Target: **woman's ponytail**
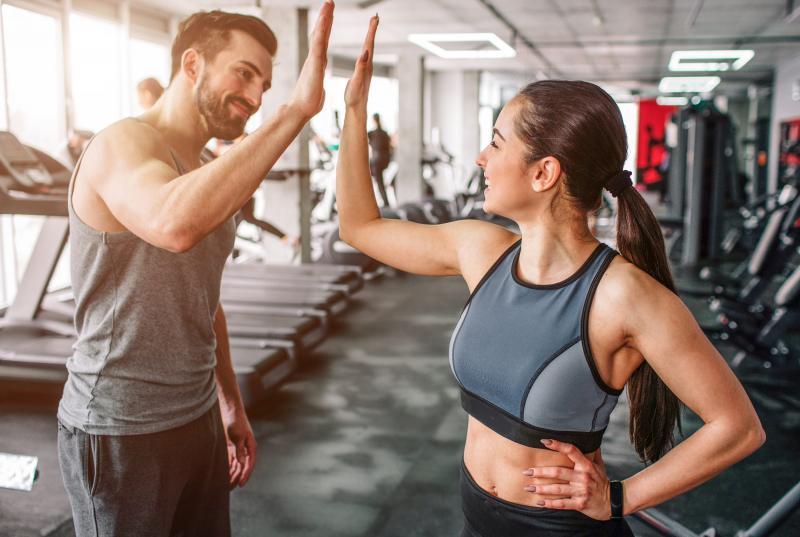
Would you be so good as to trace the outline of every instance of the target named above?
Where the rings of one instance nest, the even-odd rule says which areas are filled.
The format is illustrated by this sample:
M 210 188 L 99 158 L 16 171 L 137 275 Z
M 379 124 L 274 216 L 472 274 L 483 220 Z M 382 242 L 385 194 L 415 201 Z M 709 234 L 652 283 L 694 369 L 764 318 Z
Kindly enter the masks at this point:
M 680 429 L 680 401 L 656 374 L 648 363 L 644 362 L 631 376 L 627 384 L 630 412 L 629 431 L 631 440 L 638 455 L 645 461 L 656 461 L 674 445 L 674 432 L 676 428 Z M 672 291 L 676 291 L 668 263 L 663 236 L 658 221 L 641 195 L 635 188 L 629 187 L 622 190 L 617 197 L 617 248 L 624 257 Z

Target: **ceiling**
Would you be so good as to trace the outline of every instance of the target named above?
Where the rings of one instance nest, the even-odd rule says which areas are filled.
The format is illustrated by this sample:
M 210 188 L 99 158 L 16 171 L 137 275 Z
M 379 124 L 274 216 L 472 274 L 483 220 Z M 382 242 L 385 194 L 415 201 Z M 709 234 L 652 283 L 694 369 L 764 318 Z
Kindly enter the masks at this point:
M 800 56 L 800 1 L 773 0 L 379 0 L 338 0 L 331 43 L 332 54 L 354 58 L 358 54 L 369 17 L 378 11 L 381 21 L 376 47 L 377 59 L 391 62 L 396 55 L 410 53 L 426 54 L 426 66 L 432 70 L 474 69 L 517 74 L 530 78 L 540 77 L 584 79 L 653 94 L 661 77 L 671 75 L 700 75 L 705 73 L 671 73 L 667 67 L 673 50 L 749 48 L 755 50 L 755 57 L 739 71 L 722 73 L 720 91 L 731 93 L 743 91 L 751 82 L 769 84 L 774 66 L 782 59 Z M 434 32 L 494 32 L 517 49 L 517 57 L 509 59 L 473 60 L 447 60 L 439 58 L 408 42 L 408 34 Z M 229 10 L 255 7 L 255 2 L 246 3 L 239 0 L 175 0 L 169 4 L 182 13 L 218 7 Z M 313 16 L 320 3 L 298 0 L 260 0 L 264 6 L 311 7 Z M 518 31 L 518 38 L 514 39 L 508 20 Z M 156 6 L 159 0 L 139 0 Z

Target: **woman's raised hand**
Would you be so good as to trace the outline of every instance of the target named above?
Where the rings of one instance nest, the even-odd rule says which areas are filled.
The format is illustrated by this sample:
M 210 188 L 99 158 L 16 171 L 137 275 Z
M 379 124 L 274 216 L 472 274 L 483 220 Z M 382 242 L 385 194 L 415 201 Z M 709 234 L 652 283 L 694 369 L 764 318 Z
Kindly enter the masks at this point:
M 345 103 L 347 108 L 366 108 L 369 89 L 373 68 L 373 57 L 375 37 L 379 20 L 378 15 L 371 18 L 367 34 L 364 43 L 361 54 L 356 62 L 353 75 L 348 82 L 345 92 Z

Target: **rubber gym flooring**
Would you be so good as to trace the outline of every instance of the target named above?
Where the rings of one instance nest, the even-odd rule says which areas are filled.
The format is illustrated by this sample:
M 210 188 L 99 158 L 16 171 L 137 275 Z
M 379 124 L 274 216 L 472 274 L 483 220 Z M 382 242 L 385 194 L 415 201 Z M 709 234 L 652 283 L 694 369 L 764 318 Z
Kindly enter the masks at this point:
M 466 422 L 447 360 L 448 339 L 468 293 L 458 278 L 425 278 L 405 275 L 369 282 L 335 331 L 294 377 L 250 414 L 259 443 L 259 460 L 250 484 L 232 494 L 232 523 L 235 536 L 338 537 L 457 536 L 462 524 L 456 485 Z M 796 461 L 800 424 L 798 405 L 788 408 L 797 386 L 797 378 L 786 388 L 784 376 L 760 372 L 758 389 L 748 388 L 767 431 L 768 441 L 760 451 L 704 486 L 660 507 L 698 533 L 713 523 L 725 536 L 750 523 L 800 477 L 800 467 Z M 0 451 L 39 455 L 41 476 L 31 493 L 0 491 L 0 537 L 72 536 L 69 510 L 56 461 L 56 428 L 54 418 L 58 394 L 31 393 L 20 386 L 0 385 Z M 641 468 L 628 442 L 625 402 L 615 412 L 602 449 L 612 477 L 626 477 Z M 776 535 L 800 536 L 800 514 L 795 514 Z M 698 420 L 686 411 L 684 423 L 687 434 L 699 427 Z M 657 535 L 632 521 L 637 536 Z M 697 312 L 705 310 L 702 301 L 687 302 Z

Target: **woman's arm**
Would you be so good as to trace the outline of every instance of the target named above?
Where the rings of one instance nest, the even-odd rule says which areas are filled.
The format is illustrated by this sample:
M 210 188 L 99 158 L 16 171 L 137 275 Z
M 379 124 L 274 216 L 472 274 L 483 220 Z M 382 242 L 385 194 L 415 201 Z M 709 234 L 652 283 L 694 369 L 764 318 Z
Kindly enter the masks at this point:
M 621 326 L 626 346 L 637 351 L 678 398 L 703 420 L 703 426 L 656 462 L 623 482 L 624 513 L 629 514 L 661 503 L 696 487 L 752 453 L 765 442 L 765 435 L 758 417 L 743 388 L 724 360 L 704 335 L 691 314 L 678 297 L 647 274 L 628 262 L 611 265 L 598 288 L 591 316 L 599 308 L 598 317 L 615 320 L 611 325 Z M 536 485 L 539 494 L 560 494 L 562 498 L 540 502 L 540 506 L 559 509 L 576 509 L 598 520 L 610 517 L 609 482 L 602 462 L 593 463 L 574 446 L 561 442 L 551 442 L 547 447 L 565 454 L 575 463 L 575 468 L 545 467 L 528 469 L 527 476 L 564 479 L 569 485 Z M 615 364 L 632 371 L 639 363 Z
M 512 233 L 496 225 L 478 221 L 461 221 L 438 225 L 428 225 L 381 218 L 373 191 L 368 156 L 367 117 L 367 99 L 372 71 L 372 58 L 378 18 L 372 17 L 362 53 L 357 61 L 353 76 L 348 83 L 345 93 L 346 111 L 336 175 L 336 194 L 341 238 L 360 251 L 381 262 L 408 272 L 429 275 L 461 275 L 465 255 L 463 246 L 469 241 L 473 250 L 479 250 L 482 243 L 504 244 Z
M 651 466 L 624 481 L 625 512 L 630 513 L 656 505 L 698 486 L 755 451 L 765 442 L 765 435 L 759 419 L 744 389 L 722 357 L 705 336 L 690 312 L 679 298 L 637 267 L 625 264 L 618 267 L 628 273 L 624 279 L 631 283 L 622 294 L 625 330 L 628 334 L 629 346 L 637 350 L 676 396 L 703 420 L 703 426 Z

